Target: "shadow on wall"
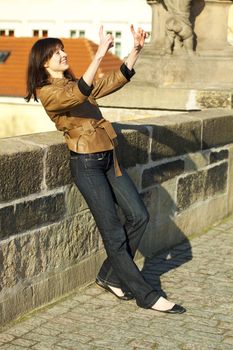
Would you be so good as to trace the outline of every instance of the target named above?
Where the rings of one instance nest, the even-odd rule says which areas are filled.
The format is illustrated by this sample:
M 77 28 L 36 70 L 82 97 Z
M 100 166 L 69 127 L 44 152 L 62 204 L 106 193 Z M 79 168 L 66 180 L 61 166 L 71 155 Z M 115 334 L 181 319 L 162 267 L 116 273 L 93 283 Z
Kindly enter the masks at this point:
M 179 167 L 172 173 L 175 167 L 169 169 L 162 174 L 159 165 L 155 168 L 151 162 L 151 168 L 146 168 L 141 176 L 141 164 L 146 165 L 150 160 L 148 156 L 148 149 L 150 140 L 149 129 L 153 128 L 153 139 L 155 142 L 154 148 L 152 144 L 151 159 L 154 161 L 163 159 L 159 149 L 162 143 L 166 150 L 177 155 L 200 150 L 200 136 L 197 129 L 192 129 L 189 141 L 166 127 L 157 125 L 147 125 L 121 124 L 117 123 L 114 127 L 118 133 L 119 145 L 118 155 L 122 163 L 138 187 L 142 189 L 141 195 L 150 215 L 150 220 L 146 231 L 140 244 L 139 250 L 144 258 L 144 265 L 142 271 L 145 279 L 165 296 L 164 292 L 161 290 L 160 277 L 163 273 L 167 272 L 183 264 L 192 259 L 192 249 L 186 233 L 181 231 L 174 221 L 174 216 L 179 210 L 176 203 L 176 176 L 184 172 L 184 163 L 181 159 L 168 161 L 168 164 L 176 163 Z M 196 168 L 196 164 L 186 155 L 190 167 Z M 151 177 L 144 178 L 144 174 L 149 170 Z M 133 174 L 130 173 L 130 167 L 133 167 Z M 136 130 L 133 138 L 132 131 Z M 138 181 L 142 178 L 142 183 Z M 167 180 L 167 176 L 172 176 L 168 179 Z
M 204 9 L 205 5 L 205 1 L 203 0 L 194 0 L 196 1 L 192 1 L 191 10 L 190 20 L 192 24 L 192 26 L 194 33 L 193 32 L 194 36 L 193 43 L 194 51 L 196 50 L 197 44 L 197 36 L 195 32 L 195 25 L 196 17 L 198 17 Z
M 147 282 L 157 290 L 160 290 L 162 294 L 166 297 L 166 294 L 161 290 L 160 276 L 164 273 L 176 268 L 192 259 L 192 250 L 191 245 L 185 233 L 181 231 L 173 221 L 173 217 L 176 210 L 176 205 L 173 199 L 169 193 L 169 189 L 160 184 L 158 185 L 152 190 L 142 193 L 142 198 L 148 209 L 150 214 L 150 220 L 146 232 L 142 239 L 139 249 L 144 258 L 144 263 L 142 271 L 144 277 Z M 169 184 L 172 188 L 174 185 L 174 180 Z

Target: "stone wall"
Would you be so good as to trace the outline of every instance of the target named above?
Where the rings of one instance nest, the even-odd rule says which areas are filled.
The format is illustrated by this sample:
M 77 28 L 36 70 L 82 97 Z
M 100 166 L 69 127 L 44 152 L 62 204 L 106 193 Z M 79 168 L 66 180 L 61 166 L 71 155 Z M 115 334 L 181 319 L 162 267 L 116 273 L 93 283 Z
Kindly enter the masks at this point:
M 92 282 L 105 255 L 100 237 L 91 214 L 85 202 L 73 183 L 70 174 L 68 160 L 68 152 L 61 133 L 57 131 L 3 139 L 0 140 L 0 309 L 0 324 L 4 324 L 35 308 L 55 300 L 79 287 Z M 231 176 L 233 168 L 233 114 L 230 110 L 209 110 L 162 117 L 148 118 L 114 124 L 119 136 L 119 156 L 138 188 L 150 212 L 150 220 L 147 231 L 141 243 L 139 251 L 142 256 L 149 257 L 164 249 L 167 249 L 184 240 L 206 228 L 233 212 L 233 181 Z

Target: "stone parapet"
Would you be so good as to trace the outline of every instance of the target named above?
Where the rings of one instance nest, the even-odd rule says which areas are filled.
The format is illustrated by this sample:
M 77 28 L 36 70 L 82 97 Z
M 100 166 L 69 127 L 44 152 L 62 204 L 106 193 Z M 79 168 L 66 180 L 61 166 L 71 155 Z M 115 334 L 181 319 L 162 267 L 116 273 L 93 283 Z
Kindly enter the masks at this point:
M 105 255 L 102 242 L 93 218 L 86 203 L 73 183 L 69 168 L 68 152 L 62 136 L 59 132 L 49 132 L 0 140 L 0 278 L 0 324 L 4 324 L 29 311 L 55 300 L 79 287 L 92 282 Z M 142 256 L 148 257 L 185 240 L 233 212 L 233 180 L 231 175 L 233 167 L 233 112 L 222 109 L 210 109 L 206 111 L 188 113 L 163 117 L 147 118 L 113 124 L 119 136 L 119 157 L 138 188 L 150 214 L 150 222 L 141 243 L 139 251 Z

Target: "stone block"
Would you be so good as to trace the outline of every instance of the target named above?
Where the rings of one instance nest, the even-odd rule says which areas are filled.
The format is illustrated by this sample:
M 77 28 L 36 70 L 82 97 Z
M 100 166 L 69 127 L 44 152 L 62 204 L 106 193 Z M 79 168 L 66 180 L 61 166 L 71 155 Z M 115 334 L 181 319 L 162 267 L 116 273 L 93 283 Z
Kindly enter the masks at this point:
M 95 278 L 102 263 L 106 256 L 105 252 L 102 250 L 85 258 L 84 260 L 76 262 L 65 269 L 54 273 L 47 276 L 42 275 L 40 279 L 33 281 L 33 304 L 35 308 L 49 302 L 71 292 L 76 288 L 80 287 L 95 280 Z
M 167 218 L 168 217 L 172 218 L 173 217 L 175 212 L 176 212 L 176 197 L 177 183 L 176 185 L 177 179 L 175 178 L 160 184 L 162 185 L 158 185 L 159 205 L 159 212 L 158 221 L 162 223 L 162 222 L 166 222 Z M 153 205 L 153 202 L 150 204 Z
M 132 167 L 127 169 L 127 172 L 130 177 L 136 186 L 139 191 L 140 191 L 141 187 L 142 179 L 142 165 L 137 164 L 136 166 Z
M 3 216 L 6 211 L 11 213 L 10 219 L 4 219 L 1 230 L 0 238 L 4 238 L 10 235 L 15 234 L 44 225 L 57 221 L 60 221 L 64 215 L 65 211 L 64 193 L 58 193 L 53 195 L 36 198 L 36 199 L 23 202 L 16 204 L 15 210 L 12 213 L 12 206 L 8 210 L 7 207 L 1 209 Z M 10 223 L 8 226 L 9 220 L 10 220 Z
M 145 191 L 141 193 L 141 197 L 147 208 L 149 213 L 150 219 L 150 221 L 154 221 L 158 220 L 160 210 L 159 191 L 159 187 L 157 186 L 154 187 Z
M 65 144 L 59 144 L 57 145 L 53 145 L 49 147 L 46 155 L 45 168 L 45 182 L 48 189 L 56 188 L 73 182 L 71 175 L 69 164 L 69 150 Z
M 33 133 L 35 134 L 25 135 L 19 136 L 18 138 L 24 142 L 33 143 L 38 145 L 43 148 L 46 148 L 51 146 L 60 144 L 65 143 L 63 135 L 63 133 L 59 131 L 50 131 L 52 132 Z
M 206 201 L 198 202 L 198 205 L 192 206 L 186 210 L 176 215 L 168 215 L 160 221 L 158 214 L 154 219 L 152 216 L 146 231 L 140 243 L 139 250 L 144 257 L 152 257 L 159 252 L 166 250 L 172 256 L 173 252 L 172 247 L 186 240 L 188 246 L 190 246 L 190 254 L 192 254 L 191 249 L 191 245 L 188 240 L 189 236 L 202 232 L 226 216 L 228 212 L 227 194 L 222 194 Z
M 227 149 L 220 149 L 222 150 L 211 151 L 210 154 L 210 162 L 211 164 L 228 158 L 229 152 Z
M 14 217 L 14 207 L 15 206 L 12 205 L 8 206 L 0 208 L 0 239 L 11 234 L 11 233 L 16 231 L 15 220 L 13 219 Z
M 44 151 L 38 146 L 30 144 L 24 143 L 15 138 L 0 139 L 0 181 L 1 185 L 0 190 L 0 201 L 2 202 L 11 200 L 39 192 L 41 190 L 41 186 L 43 179 L 43 163 Z
M 34 308 L 40 307 L 74 291 L 73 290 L 93 281 L 102 263 L 106 256 L 105 252 L 102 250 L 89 256 L 84 260 L 76 262 L 72 265 L 58 271 L 47 271 L 31 279 L 27 279 L 24 283 L 17 283 L 14 287 L 8 288 L 7 292 L 0 294 L 0 326 L 1 326 L 30 311 Z
M 223 162 L 223 163 L 207 169 L 205 183 L 205 199 L 209 197 L 211 197 L 219 193 L 222 193 L 226 191 L 228 174 L 228 162 Z
M 98 102 L 102 107 L 106 107 L 140 109 L 171 110 L 186 111 L 200 110 L 208 108 L 221 108 L 232 109 L 232 93 L 229 89 L 229 87 L 221 87 L 219 84 L 219 78 L 216 88 L 210 87 L 209 90 L 203 88 L 203 82 L 201 86 L 199 81 L 194 71 L 193 64 L 190 64 L 190 57 L 188 57 L 186 67 L 188 67 L 195 81 L 186 86 L 184 82 L 178 83 L 179 76 L 183 74 L 183 72 L 178 72 L 174 76 L 174 65 L 170 69 L 170 75 L 167 82 L 164 82 L 164 86 L 161 86 L 161 79 L 164 79 L 159 73 L 163 64 L 164 66 L 164 55 L 162 61 L 159 65 L 159 68 L 153 72 L 154 78 L 146 72 L 150 81 L 145 83 L 145 68 L 142 73 L 142 80 L 132 82 L 122 90 L 115 92 L 114 95 L 109 95 L 98 100 Z M 143 66 L 154 66 L 154 57 L 150 57 L 150 61 Z M 173 65 L 177 63 L 174 60 L 174 56 L 172 56 Z M 185 74 L 187 76 L 191 76 L 189 75 L 186 68 Z M 159 85 L 155 86 L 155 80 L 157 80 Z M 185 67 L 179 62 L 179 67 Z M 195 69 L 200 71 L 200 66 Z M 153 60 L 153 65 L 151 65 L 151 60 Z M 173 79 L 172 85 L 170 79 Z M 231 63 L 229 59 L 229 67 Z M 178 68 L 176 64 L 175 69 Z
M 113 124 L 116 131 L 118 135 L 118 141 L 119 145 L 118 150 L 119 159 L 123 164 L 125 168 L 133 167 L 137 164 L 144 164 L 148 162 L 149 142 L 149 130 L 145 126 L 141 125 L 127 124 L 121 123 L 119 124 Z
M 69 151 L 64 139 L 62 132 L 56 131 L 52 131 L 54 132 L 41 133 L 30 135 L 21 136 L 21 140 L 25 142 L 32 142 L 38 145 L 46 150 L 45 169 L 45 186 L 49 189 L 59 187 L 70 183 L 73 181 L 71 177 L 69 166 Z
M 225 217 L 228 213 L 228 208 L 227 201 L 228 195 L 224 193 L 224 194 L 215 197 L 211 199 L 211 198 L 207 201 L 202 201 L 197 203 L 197 205 L 193 206 L 182 212 L 174 216 L 174 223 L 187 237 L 194 234 L 197 234 L 210 227 L 217 222 Z
M 201 201 L 204 200 L 204 190 L 205 172 L 203 171 L 199 171 L 183 177 L 179 177 L 177 188 L 177 207 L 179 211 L 185 210 L 187 208 L 193 204 L 197 201 Z
M 195 152 L 201 150 L 201 125 L 200 121 L 196 120 L 190 116 L 184 114 L 178 115 L 168 116 L 165 118 L 157 118 L 152 121 L 153 128 L 151 156 L 151 160 L 155 160 L 182 155 L 186 153 Z M 150 124 L 149 118 L 146 123 Z
M 143 237 L 139 247 L 140 253 L 144 256 L 150 256 L 159 252 L 160 251 L 180 242 L 185 239 L 184 235 L 173 225 L 173 217 L 176 210 L 175 195 L 176 197 L 176 180 L 172 179 L 145 191 L 142 194 L 142 198 L 149 212 L 150 218 L 146 231 Z
M 150 216 L 150 220 L 154 221 L 161 221 L 168 216 L 172 216 L 176 210 L 176 200 L 175 202 L 176 194 L 176 178 L 171 180 L 167 181 L 162 184 L 158 184 L 152 188 L 145 191 L 141 194 L 143 200 L 149 212 Z
M 196 96 L 196 101 L 199 106 L 203 109 L 210 108 L 222 108 L 231 109 L 232 107 L 232 93 L 229 91 L 213 90 L 208 90 L 204 91 L 202 90 L 198 90 Z
M 224 162 L 208 168 L 179 178 L 177 188 L 177 207 L 179 211 L 185 210 L 194 203 L 199 201 L 203 201 L 212 196 L 214 196 L 219 193 L 222 193 L 226 191 L 227 182 L 228 164 L 227 162 Z
M 198 170 L 209 165 L 209 150 L 207 151 L 198 152 L 194 153 L 190 153 L 186 155 L 185 155 L 184 159 L 185 163 L 185 168 L 184 170 L 188 172 Z
M 0 261 L 2 268 L 0 271 L 0 290 L 12 287 L 20 281 L 26 281 L 42 274 L 42 273 L 57 272 L 64 270 L 69 266 L 76 263 L 81 260 L 96 252 L 100 249 L 101 243 L 100 236 L 93 218 L 88 210 L 81 214 L 64 220 L 21 235 L 16 235 L 1 242 L 1 248 Z
M 67 216 L 72 215 L 74 215 L 83 211 L 84 210 L 88 209 L 88 206 L 85 200 L 75 184 L 72 184 L 67 186 L 64 192 L 65 192 L 66 212 Z
M 184 171 L 184 161 L 182 160 L 177 160 L 175 161 L 166 163 L 149 168 L 144 170 L 142 176 L 142 188 L 146 188 L 156 184 L 158 183 L 162 183 L 177 176 L 178 175 L 182 174 Z
M 207 149 L 213 147 L 219 146 L 231 143 L 233 142 L 233 112 L 232 115 L 221 116 L 217 117 L 203 119 L 203 149 Z
M 145 257 L 152 257 L 161 252 L 166 250 L 169 255 L 169 248 L 171 248 L 175 245 L 187 240 L 185 233 L 174 223 L 173 219 L 167 216 L 167 218 L 161 222 L 157 221 L 150 221 L 147 228 L 145 233 L 140 243 L 139 250 L 141 254 Z
M 31 310 L 32 310 L 33 306 L 33 293 L 32 289 L 30 285 L 24 285 L 19 283 L 19 285 L 17 289 L 13 291 L 8 290 L 2 299 L 0 295 L 0 325 L 3 325 L 13 320 L 18 316 Z

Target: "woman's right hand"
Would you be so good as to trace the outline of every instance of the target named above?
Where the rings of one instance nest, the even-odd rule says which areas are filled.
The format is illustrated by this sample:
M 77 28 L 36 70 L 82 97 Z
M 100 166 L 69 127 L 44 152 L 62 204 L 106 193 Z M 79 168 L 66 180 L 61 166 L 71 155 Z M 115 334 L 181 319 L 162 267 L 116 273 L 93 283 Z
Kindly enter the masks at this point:
M 104 35 L 103 32 L 103 28 L 102 24 L 99 31 L 99 35 L 100 41 L 99 46 L 95 55 L 94 58 L 84 74 L 83 73 L 83 78 L 87 85 L 91 86 L 93 82 L 96 73 L 102 60 L 106 54 L 109 49 L 114 46 L 114 42 L 112 34 L 108 34 Z
M 100 41 L 98 49 L 96 53 L 96 57 L 97 59 L 101 59 L 105 56 L 109 49 L 113 47 L 114 45 L 114 40 L 112 34 L 108 34 L 104 35 L 103 30 L 103 25 L 101 25 L 99 31 L 99 35 Z

